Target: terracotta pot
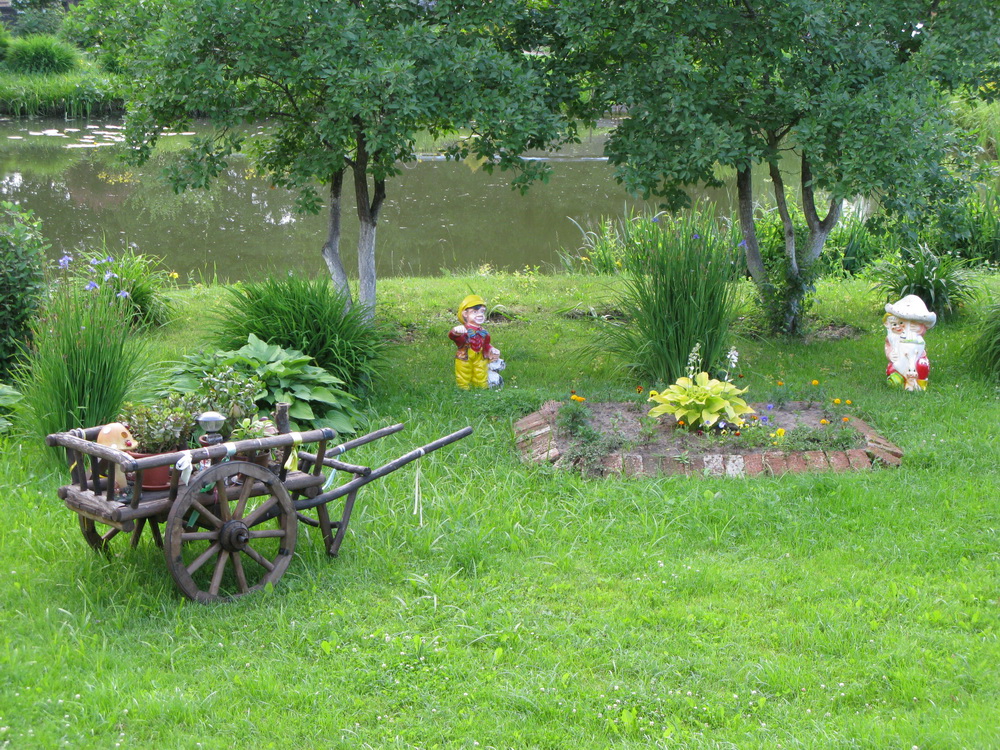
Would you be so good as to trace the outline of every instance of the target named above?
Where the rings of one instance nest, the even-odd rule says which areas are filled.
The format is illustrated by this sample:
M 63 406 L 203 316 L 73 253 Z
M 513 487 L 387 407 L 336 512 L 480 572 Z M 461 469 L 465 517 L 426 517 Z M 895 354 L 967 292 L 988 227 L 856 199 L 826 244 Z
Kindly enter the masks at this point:
M 147 490 L 162 490 L 169 489 L 170 485 L 170 479 L 171 465 L 145 469 L 142 473 L 142 489 Z M 131 457 L 138 459 L 165 454 L 148 454 L 144 453 L 128 452 Z

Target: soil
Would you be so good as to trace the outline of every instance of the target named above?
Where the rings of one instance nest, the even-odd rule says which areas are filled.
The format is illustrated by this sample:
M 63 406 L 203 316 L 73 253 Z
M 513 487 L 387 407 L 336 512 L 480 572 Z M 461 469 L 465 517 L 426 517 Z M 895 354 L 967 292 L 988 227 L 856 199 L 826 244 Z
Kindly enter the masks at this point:
M 585 405 L 590 413 L 589 425 L 603 436 L 614 436 L 620 439 L 622 447 L 610 452 L 625 452 L 645 457 L 684 456 L 693 458 L 706 455 L 745 455 L 763 450 L 760 444 L 753 446 L 742 445 L 737 437 L 723 441 L 714 436 L 690 431 L 676 426 L 672 417 L 668 416 L 657 421 L 645 417 L 651 405 L 644 402 L 619 402 L 589 403 Z M 751 404 L 758 418 L 767 418 L 766 428 L 769 432 L 779 428 L 789 431 L 797 427 L 819 428 L 821 419 L 835 419 L 816 402 L 789 402 L 774 405 L 769 409 L 767 404 L 759 403 Z M 556 433 L 555 444 L 564 456 L 577 442 L 573 437 L 557 426 L 552 429 Z M 539 411 L 552 425 L 557 425 L 557 415 L 562 402 L 550 401 Z M 761 429 L 757 425 L 743 429 Z M 749 423 L 755 422 L 747 415 Z

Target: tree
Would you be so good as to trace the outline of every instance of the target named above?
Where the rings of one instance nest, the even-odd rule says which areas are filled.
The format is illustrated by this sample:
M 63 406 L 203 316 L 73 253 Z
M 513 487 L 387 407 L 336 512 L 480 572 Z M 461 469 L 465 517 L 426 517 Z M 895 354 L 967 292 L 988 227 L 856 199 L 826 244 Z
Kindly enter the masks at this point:
M 138 160 L 148 159 L 161 128 L 181 126 L 197 116 L 209 117 L 215 127 L 211 135 L 196 140 L 170 174 L 177 189 L 206 186 L 224 168 L 230 155 L 243 150 L 274 184 L 297 190 L 299 210 L 317 212 L 323 205 L 316 183 L 324 186 L 330 229 L 321 253 L 336 285 L 349 295 L 348 279 L 340 257 L 341 199 L 346 172 L 350 169 L 360 225 L 358 246 L 359 302 L 373 312 L 376 290 L 374 255 L 379 214 L 386 197 L 386 181 L 399 172 L 400 164 L 415 160 L 415 137 L 423 130 L 436 137 L 466 128 L 470 134 L 447 148 L 449 157 L 478 159 L 488 173 L 495 167 L 516 172 L 513 183 L 523 189 L 548 173 L 544 163 L 520 158 L 525 150 L 553 148 L 575 136 L 546 93 L 536 57 L 524 53 L 510 32 L 529 12 L 518 0 L 498 0 L 488 3 L 458 0 L 258 0 L 181 0 L 166 9 L 160 32 L 151 37 L 139 66 L 139 76 L 129 105 L 127 133 Z M 265 129 L 249 136 L 244 125 L 266 121 Z
M 878 197 L 886 208 L 914 216 L 927 209 L 932 195 L 948 184 L 957 139 L 944 109 L 944 92 L 979 80 L 984 64 L 998 56 L 998 8 L 993 0 L 703 0 L 697 3 L 585 0 L 571 0 L 552 8 L 552 70 L 590 89 L 589 114 L 612 103 L 625 107 L 628 115 L 612 133 L 605 149 L 626 187 L 645 196 L 663 196 L 671 206 L 685 202 L 683 187 L 700 183 L 719 187 L 718 166 L 736 169 L 740 220 L 748 270 L 761 293 L 776 328 L 793 334 L 800 331 L 805 296 L 812 284 L 814 266 L 847 198 L 859 195 Z M 778 278 L 769 277 L 762 260 L 755 229 L 752 165 L 767 163 L 775 200 L 785 231 L 785 269 Z M 781 156 L 793 151 L 800 165 L 800 197 L 809 233 L 804 247 L 797 246 Z

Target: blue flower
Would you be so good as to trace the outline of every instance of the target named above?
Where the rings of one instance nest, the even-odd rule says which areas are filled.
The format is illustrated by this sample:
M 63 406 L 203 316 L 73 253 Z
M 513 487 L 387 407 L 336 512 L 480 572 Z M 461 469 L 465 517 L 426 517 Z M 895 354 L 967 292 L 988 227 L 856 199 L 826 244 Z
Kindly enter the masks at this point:
M 738 245 L 738 247 L 743 248 L 747 247 L 747 243 L 745 239 L 744 238 Z
M 699 234 L 695 233 L 693 235 L 693 239 L 701 239 L 701 237 Z
M 103 262 L 101 259 L 93 258 L 91 258 L 88 262 L 90 264 L 95 266 Z
M 127 290 L 123 290 L 119 292 L 116 296 L 120 298 L 126 298 L 130 296 L 128 291 Z
M 107 256 L 104 260 L 104 262 L 111 263 L 115 262 L 114 261 L 114 258 L 111 256 Z
M 765 424 L 769 423 L 769 417 L 765 415 L 766 416 L 761 416 L 759 420 L 761 424 Z
M 766 408 L 769 410 L 773 410 L 774 406 L 774 404 L 772 403 L 770 403 L 766 405 Z
M 105 273 L 104 277 L 104 281 L 108 281 L 112 278 L 118 278 L 118 275 L 113 272 L 109 270 Z
M 61 258 L 59 259 L 58 264 L 61 269 L 66 269 L 72 261 L 73 257 L 67 254 L 66 254 Z
M 92 280 L 90 281 L 89 281 L 85 287 L 85 290 L 89 291 L 94 290 L 99 288 L 98 284 Z

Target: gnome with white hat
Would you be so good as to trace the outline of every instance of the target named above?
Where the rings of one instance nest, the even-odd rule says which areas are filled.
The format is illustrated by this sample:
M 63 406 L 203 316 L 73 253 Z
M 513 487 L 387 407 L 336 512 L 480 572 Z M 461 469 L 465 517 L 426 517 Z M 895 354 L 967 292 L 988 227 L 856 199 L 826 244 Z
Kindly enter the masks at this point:
M 885 353 L 889 361 L 886 372 L 888 384 L 910 391 L 926 390 L 929 371 L 929 361 L 927 357 L 923 334 L 935 325 L 937 316 L 929 310 L 921 298 L 915 295 L 907 295 L 894 304 L 886 304 L 884 322 L 887 333 L 885 344 Z

